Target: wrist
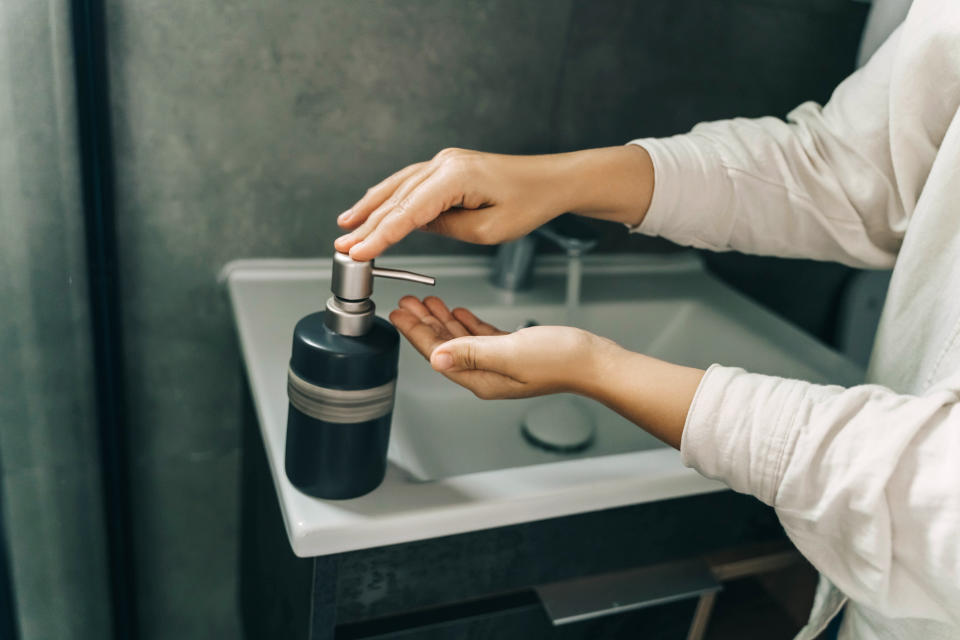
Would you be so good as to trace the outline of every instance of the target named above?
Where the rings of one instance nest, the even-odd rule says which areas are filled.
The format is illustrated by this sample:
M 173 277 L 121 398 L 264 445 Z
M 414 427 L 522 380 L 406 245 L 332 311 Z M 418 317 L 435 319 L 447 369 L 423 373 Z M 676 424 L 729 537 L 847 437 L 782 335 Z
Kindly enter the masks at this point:
M 679 449 L 687 414 L 705 371 L 674 364 L 625 349 L 613 342 L 599 337 L 598 341 L 578 378 L 577 392 L 607 406 L 668 444 Z
M 575 370 L 574 383 L 570 391 L 608 405 L 607 398 L 610 394 L 613 380 L 623 371 L 625 358 L 641 355 L 630 352 L 611 340 L 585 331 L 588 338 L 581 357 L 577 359 L 578 365 Z
M 641 146 L 631 144 L 621 146 L 585 150 L 569 154 L 564 163 L 565 167 L 561 178 L 568 205 L 564 210 L 586 216 L 636 226 L 642 221 L 651 203 L 654 185 L 654 173 L 652 160 L 646 149 Z

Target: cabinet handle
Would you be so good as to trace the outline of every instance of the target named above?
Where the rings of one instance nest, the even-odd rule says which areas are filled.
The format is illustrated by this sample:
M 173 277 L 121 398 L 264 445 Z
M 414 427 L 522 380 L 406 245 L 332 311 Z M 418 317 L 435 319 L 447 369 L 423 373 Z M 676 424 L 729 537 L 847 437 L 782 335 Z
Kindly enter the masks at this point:
M 542 585 L 534 588 L 550 620 L 556 626 L 701 596 L 719 591 L 721 587 L 708 566 L 702 559 L 694 559 L 579 578 Z

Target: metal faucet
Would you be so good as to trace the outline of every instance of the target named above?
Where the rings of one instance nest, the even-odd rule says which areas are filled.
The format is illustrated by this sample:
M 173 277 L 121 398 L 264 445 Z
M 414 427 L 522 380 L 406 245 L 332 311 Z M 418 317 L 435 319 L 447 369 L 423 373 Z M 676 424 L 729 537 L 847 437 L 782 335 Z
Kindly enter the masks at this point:
M 577 257 L 591 250 L 598 242 L 597 234 L 591 227 L 572 214 L 564 214 L 529 234 L 513 241 L 501 244 L 495 257 L 490 280 L 497 287 L 508 290 L 515 291 L 527 288 L 530 284 L 535 258 L 537 242 L 540 237 L 547 239 L 563 249 L 570 258 Z

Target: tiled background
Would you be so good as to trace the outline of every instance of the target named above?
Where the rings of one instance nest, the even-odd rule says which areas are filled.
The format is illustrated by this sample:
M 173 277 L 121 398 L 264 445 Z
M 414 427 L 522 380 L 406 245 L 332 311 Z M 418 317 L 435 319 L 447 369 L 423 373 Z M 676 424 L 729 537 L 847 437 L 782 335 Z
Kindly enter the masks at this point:
M 737 115 L 783 114 L 804 99 L 822 100 L 852 67 L 866 6 L 846 0 L 402 0 L 277 0 L 267 3 L 250 0 L 107 0 L 127 386 L 129 395 L 140 606 L 146 638 L 230 638 L 238 636 L 235 596 L 237 556 L 240 365 L 226 303 L 215 277 L 223 263 L 238 257 L 329 255 L 336 228 L 333 219 L 371 184 L 405 164 L 424 159 L 447 145 L 514 153 L 547 152 L 626 142 L 633 137 L 681 132 L 700 120 Z M 81 575 L 87 586 L 57 599 L 63 616 L 88 603 L 73 634 L 35 631 L 24 637 L 103 638 L 103 554 L 94 480 L 89 363 L 76 174 L 65 0 L 15 0 L 0 7 L 0 68 L 0 134 L 18 143 L 0 146 L 1 259 L 0 304 L 16 312 L 3 329 L 0 358 L 13 353 L 15 368 L 1 370 L 0 429 L 8 526 L 16 564 L 33 563 L 34 573 L 16 571 L 20 607 L 29 610 L 31 583 L 65 584 Z M 727 255 L 709 257 L 713 270 L 820 337 L 830 337 L 833 304 L 847 271 L 840 266 Z M 627 235 L 616 225 L 604 225 L 604 250 L 672 250 L 662 242 Z M 419 234 L 396 246 L 393 253 L 486 251 Z

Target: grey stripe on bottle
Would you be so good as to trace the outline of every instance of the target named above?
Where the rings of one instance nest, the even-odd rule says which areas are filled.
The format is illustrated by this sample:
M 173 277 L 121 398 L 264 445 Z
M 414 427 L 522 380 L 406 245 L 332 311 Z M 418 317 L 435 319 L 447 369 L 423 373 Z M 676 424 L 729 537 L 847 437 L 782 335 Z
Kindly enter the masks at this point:
M 287 390 L 290 404 L 309 417 L 331 423 L 358 423 L 373 420 L 388 414 L 392 411 L 396 383 L 395 379 L 383 385 L 366 389 L 352 390 L 332 389 L 311 384 L 289 370 Z

